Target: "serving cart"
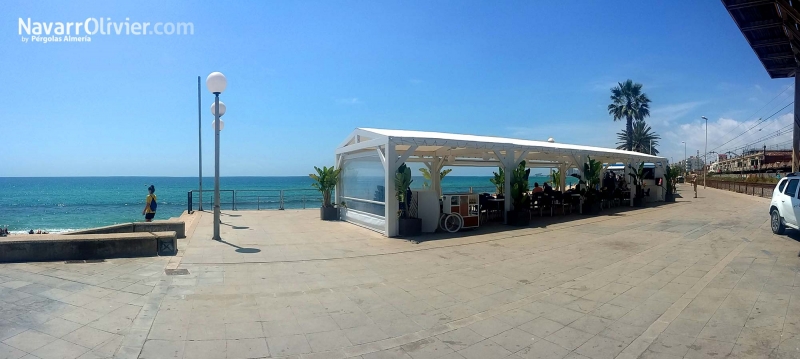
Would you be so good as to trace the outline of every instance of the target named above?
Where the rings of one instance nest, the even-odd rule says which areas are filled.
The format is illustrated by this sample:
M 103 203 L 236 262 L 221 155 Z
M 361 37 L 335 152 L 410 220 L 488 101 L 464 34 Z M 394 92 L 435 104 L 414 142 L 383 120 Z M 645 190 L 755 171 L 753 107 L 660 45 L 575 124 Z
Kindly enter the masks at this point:
M 442 211 L 439 221 L 439 225 L 442 230 L 453 233 L 465 228 L 477 228 L 480 224 L 480 217 L 479 194 L 445 194 L 442 198 Z

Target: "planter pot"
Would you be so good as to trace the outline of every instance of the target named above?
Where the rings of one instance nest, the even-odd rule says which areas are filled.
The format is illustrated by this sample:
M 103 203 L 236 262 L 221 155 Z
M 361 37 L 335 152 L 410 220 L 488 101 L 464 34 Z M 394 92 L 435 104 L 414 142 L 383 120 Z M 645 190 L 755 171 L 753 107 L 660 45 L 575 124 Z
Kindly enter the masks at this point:
M 517 211 L 516 210 L 507 212 L 508 224 L 515 226 L 530 226 L 530 212 L 526 210 Z
M 330 221 L 335 220 L 339 220 L 339 211 L 337 207 L 321 207 L 320 210 L 320 216 L 321 220 L 326 220 Z
M 583 204 L 582 213 L 585 215 L 595 215 L 599 214 L 600 210 L 600 202 L 598 201 L 585 201 Z
M 665 202 L 675 202 L 675 198 L 674 193 L 669 192 L 665 194 Z
M 418 218 L 400 218 L 398 226 L 399 226 L 398 231 L 400 236 L 417 236 L 421 234 L 422 219 Z
M 642 197 L 636 197 L 635 199 L 634 197 L 633 203 L 635 207 L 642 207 L 644 204 L 644 198 Z

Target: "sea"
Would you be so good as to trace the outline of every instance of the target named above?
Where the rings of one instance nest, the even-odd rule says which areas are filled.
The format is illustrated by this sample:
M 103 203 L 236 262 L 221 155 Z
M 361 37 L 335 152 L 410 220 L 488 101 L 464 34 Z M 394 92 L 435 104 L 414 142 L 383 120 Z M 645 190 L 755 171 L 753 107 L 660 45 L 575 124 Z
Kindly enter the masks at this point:
M 57 233 L 143 220 L 142 211 L 144 207 L 148 186 L 155 185 L 158 207 L 156 219 L 167 219 L 180 216 L 191 205 L 191 210 L 198 210 L 200 202 L 198 177 L 0 177 L 0 227 L 8 228 L 11 233 L 26 233 L 31 230 Z M 306 176 L 289 176 L 285 177 L 220 177 L 220 206 L 222 210 L 278 210 L 283 203 L 283 209 L 319 208 L 322 195 L 311 186 L 313 180 Z M 442 181 L 443 193 L 465 193 L 471 190 L 475 193 L 492 193 L 496 191 L 488 176 L 447 176 Z M 202 206 L 204 210 L 212 210 L 213 192 L 213 178 L 203 178 Z M 418 188 L 425 182 L 423 178 L 415 176 L 412 186 Z M 548 181 L 547 177 L 532 177 L 529 183 Z M 575 182 L 574 178 L 568 177 L 568 184 Z

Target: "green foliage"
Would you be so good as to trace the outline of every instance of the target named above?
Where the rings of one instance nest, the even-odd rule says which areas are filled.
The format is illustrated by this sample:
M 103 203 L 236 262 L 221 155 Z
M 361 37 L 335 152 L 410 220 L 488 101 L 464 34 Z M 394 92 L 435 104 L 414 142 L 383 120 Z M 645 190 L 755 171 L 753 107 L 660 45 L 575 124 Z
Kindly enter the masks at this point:
M 588 162 L 584 164 L 584 178 L 583 183 L 587 185 L 588 188 L 595 189 L 600 183 L 600 177 L 602 170 L 602 163 L 598 161 L 594 160 L 587 156 Z
M 526 161 L 521 161 L 517 167 L 513 170 L 511 180 L 511 196 L 515 210 L 522 210 L 528 208 L 529 198 L 529 180 L 530 169 L 526 169 Z
M 649 108 L 650 100 L 646 94 L 642 92 L 642 85 L 638 83 L 634 83 L 629 79 L 622 83 L 618 83 L 618 86 L 611 89 L 612 94 L 611 99 L 612 103 L 608 105 L 608 113 L 613 116 L 614 121 L 626 119 L 626 132 L 628 136 L 626 143 L 625 149 L 630 151 L 633 147 L 633 139 L 631 135 L 633 134 L 633 120 L 642 120 L 650 115 Z
M 644 196 L 644 191 L 642 187 L 644 184 L 643 179 L 644 181 L 644 163 L 640 163 L 638 167 L 639 168 L 635 168 L 631 165 L 628 166 L 631 171 L 628 175 L 632 177 L 632 182 L 636 188 L 635 198 L 640 198 Z
M 401 218 L 407 218 L 408 214 L 407 208 L 408 208 L 410 199 L 405 197 L 408 189 L 413 181 L 411 178 L 411 169 L 404 163 L 399 166 L 395 175 L 394 181 L 395 185 L 396 197 L 400 203 L 404 203 L 403 209 L 399 214 Z
M 342 169 L 335 169 L 334 166 L 319 168 L 315 166 L 314 168 L 318 174 L 309 174 L 309 177 L 316 181 L 312 186 L 320 191 L 323 195 L 323 207 L 334 207 L 331 203 L 331 192 L 334 190 L 339 178 Z
M 426 168 L 420 168 L 419 171 L 422 172 L 424 180 L 422 188 L 430 188 L 432 179 L 429 170 Z M 442 170 L 440 173 L 440 181 L 445 178 L 445 176 L 451 172 L 452 172 L 452 169 L 445 169 L 447 170 Z
M 675 186 L 677 178 L 681 173 L 679 166 L 667 166 L 667 170 L 665 172 L 665 178 L 667 193 L 676 193 L 676 186 Z
M 498 167 L 498 172 L 493 172 L 494 176 L 495 177 L 490 179 L 490 182 L 496 186 L 498 196 L 499 195 L 504 195 L 505 178 L 505 174 L 503 169 L 502 167 Z
M 561 174 L 560 170 L 556 170 L 551 173 L 551 180 L 552 186 L 555 191 L 560 191 L 561 189 Z
M 660 140 L 660 136 L 654 132 L 651 132 L 652 128 L 643 120 L 635 120 L 633 126 L 633 133 L 631 138 L 632 142 L 632 151 L 649 154 L 650 154 L 652 144 L 652 155 L 658 155 L 658 140 Z M 628 138 L 629 138 L 627 129 L 625 129 L 621 132 L 617 133 L 618 138 L 617 149 L 627 149 Z

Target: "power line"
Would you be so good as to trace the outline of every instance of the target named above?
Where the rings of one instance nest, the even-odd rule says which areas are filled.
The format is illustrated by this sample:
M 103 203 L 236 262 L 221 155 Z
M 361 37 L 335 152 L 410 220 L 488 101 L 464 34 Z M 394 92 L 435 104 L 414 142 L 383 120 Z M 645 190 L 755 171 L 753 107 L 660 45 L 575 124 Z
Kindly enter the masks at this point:
M 742 150 L 747 148 L 752 147 L 767 140 L 779 137 L 787 134 L 792 133 L 793 129 L 792 130 L 792 125 L 786 127 L 776 132 L 778 133 L 768 135 L 759 139 L 755 140 L 752 142 L 732 149 L 731 151 Z
M 778 113 L 782 111 L 793 104 L 794 104 L 794 100 L 779 110 L 775 112 L 769 116 L 763 119 L 761 119 L 754 125 L 748 129 L 738 135 L 734 137 L 722 144 L 711 150 L 715 151 L 725 145 L 745 134 L 760 124 L 771 118 Z
M 745 119 L 753 118 L 755 115 L 765 108 L 771 103 L 786 92 L 789 88 L 794 86 L 794 82 L 788 86 L 782 91 L 768 102 L 749 116 L 745 117 Z M 719 137 L 723 138 L 727 136 L 740 127 L 744 122 L 741 122 L 735 127 L 729 131 L 724 135 Z
M 764 137 L 754 140 L 749 140 L 753 142 L 737 145 L 737 147 L 734 147 L 734 150 L 737 149 L 750 146 L 756 144 L 760 142 L 763 142 L 763 140 L 772 138 L 777 135 L 774 134 L 776 133 L 770 133 L 768 132 L 769 134 L 764 135 Z M 792 124 L 790 124 L 781 128 L 776 131 L 779 135 L 784 131 L 791 130 Z M 788 133 L 792 131 L 787 132 Z

